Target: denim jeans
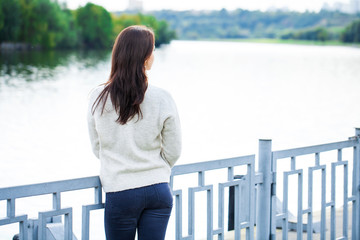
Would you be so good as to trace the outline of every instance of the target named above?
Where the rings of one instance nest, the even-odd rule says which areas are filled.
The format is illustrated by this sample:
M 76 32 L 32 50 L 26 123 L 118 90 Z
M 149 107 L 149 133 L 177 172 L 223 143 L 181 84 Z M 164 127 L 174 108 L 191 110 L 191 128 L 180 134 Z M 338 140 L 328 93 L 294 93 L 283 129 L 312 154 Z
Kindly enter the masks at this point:
M 135 240 L 136 229 L 138 232 L 138 240 L 163 240 L 165 237 L 166 230 L 173 203 L 173 197 L 168 183 L 161 183 L 158 184 L 127 190 L 116 192 L 106 193 L 105 212 L 105 231 L 107 240 Z

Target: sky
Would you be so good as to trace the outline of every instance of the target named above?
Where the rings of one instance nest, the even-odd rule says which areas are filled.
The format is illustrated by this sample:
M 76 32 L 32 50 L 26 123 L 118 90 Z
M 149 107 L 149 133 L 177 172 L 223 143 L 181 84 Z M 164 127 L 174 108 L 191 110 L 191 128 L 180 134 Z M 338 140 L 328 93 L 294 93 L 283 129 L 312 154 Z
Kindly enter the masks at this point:
M 265 11 L 272 8 L 278 8 L 299 11 L 319 11 L 325 2 L 331 5 L 337 2 L 348 4 L 351 0 L 175 0 L 143 0 L 144 11 L 167 9 L 178 10 L 219 10 L 223 8 L 230 10 L 239 8 L 251 10 L 261 10 Z M 91 0 L 92 3 L 102 6 L 111 12 L 114 11 L 124 11 L 128 6 L 128 0 Z M 90 0 L 59 0 L 59 2 L 66 2 L 68 8 L 75 9 L 86 4 Z

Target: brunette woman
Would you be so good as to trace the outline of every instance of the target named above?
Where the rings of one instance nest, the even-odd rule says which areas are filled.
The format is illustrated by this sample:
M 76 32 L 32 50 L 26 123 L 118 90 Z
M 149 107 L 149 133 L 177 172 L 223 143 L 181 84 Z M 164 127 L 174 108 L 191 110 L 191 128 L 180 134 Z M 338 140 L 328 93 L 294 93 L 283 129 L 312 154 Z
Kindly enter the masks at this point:
M 88 115 L 88 124 L 91 143 L 94 154 L 100 159 L 101 164 L 100 177 L 103 188 L 106 193 L 105 214 L 105 231 L 107 240 L 134 240 L 137 231 L 139 240 L 163 240 L 164 238 L 173 203 L 172 194 L 168 184 L 172 168 L 180 155 L 181 147 L 181 137 L 180 124 L 176 106 L 171 96 L 165 90 L 149 85 L 146 71 L 150 70 L 154 61 L 154 34 L 152 30 L 143 26 L 130 26 L 119 33 L 113 46 L 111 71 L 109 80 L 94 90 L 90 97 Z

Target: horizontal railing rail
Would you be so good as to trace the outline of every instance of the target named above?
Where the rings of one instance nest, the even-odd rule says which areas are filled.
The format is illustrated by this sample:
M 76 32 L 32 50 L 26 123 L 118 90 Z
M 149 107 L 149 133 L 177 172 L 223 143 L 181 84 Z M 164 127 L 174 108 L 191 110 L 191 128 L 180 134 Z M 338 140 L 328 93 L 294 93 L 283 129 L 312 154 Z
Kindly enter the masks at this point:
M 231 158 L 216 160 L 187 164 L 181 165 L 177 165 L 172 168 L 172 176 L 193 173 L 218 169 L 237 166 L 239 165 L 246 164 L 250 163 L 255 156 L 256 155 L 247 155 L 249 156 L 244 156 Z
M 94 176 L 92 177 L 88 177 L 76 179 L 58 181 L 27 185 L 21 186 L 17 186 L 5 188 L 0 188 L 0 200 L 4 200 L 16 198 L 21 198 L 42 195 L 50 194 L 54 193 L 71 191 L 92 188 L 101 189 L 101 184 L 100 180 L 98 176 Z
M 272 152 L 274 161 L 276 159 L 278 159 L 287 158 L 297 156 L 320 153 L 321 152 L 325 152 L 340 149 L 353 147 L 357 145 L 358 144 L 358 140 L 348 140 L 346 141 L 337 142 L 326 144 L 318 145 L 305 147 L 290 149 L 285 150 L 275 151 Z

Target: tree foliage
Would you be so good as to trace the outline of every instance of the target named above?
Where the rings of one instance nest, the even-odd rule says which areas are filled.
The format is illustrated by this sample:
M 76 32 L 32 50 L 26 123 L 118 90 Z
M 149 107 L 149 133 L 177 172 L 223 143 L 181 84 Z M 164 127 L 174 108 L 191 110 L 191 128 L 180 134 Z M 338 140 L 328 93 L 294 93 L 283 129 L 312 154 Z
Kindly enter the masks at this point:
M 360 19 L 353 22 L 347 26 L 341 36 L 341 40 L 344 42 L 353 43 L 359 43 L 360 41 Z
M 164 20 L 158 21 L 155 17 L 151 15 L 135 14 L 130 14 L 125 13 L 118 15 L 113 15 L 114 31 L 114 36 L 116 36 L 120 31 L 129 26 L 134 25 L 144 25 L 149 27 L 153 29 L 155 34 L 155 46 L 159 46 L 162 44 L 166 44 L 177 37 L 175 31 L 170 30 L 168 23 Z
M 0 1 L 0 41 L 9 41 L 14 39 L 16 42 L 18 39 L 21 27 L 21 10 L 20 1 L 18 0 L 13 0 L 9 1 Z
M 68 32 L 69 28 L 69 21 L 68 16 L 65 12 L 61 10 L 59 5 L 55 3 L 48 0 L 20 0 L 21 8 L 22 12 L 21 13 L 22 18 L 21 25 L 20 41 L 23 42 L 29 43 L 33 45 L 38 45 L 44 48 L 53 48 L 61 44 L 67 37 Z
M 112 38 L 112 22 L 110 13 L 100 6 L 91 3 L 87 3 L 86 6 L 79 8 L 76 12 L 76 22 L 79 28 L 80 37 L 82 44 L 87 47 L 96 48 L 102 48 L 111 46 Z
M 134 15 L 124 14 L 117 16 L 110 14 L 107 10 L 100 6 L 90 3 L 73 11 L 59 5 L 57 1 L 49 0 L 0 0 L 0 42 L 19 42 L 46 49 L 83 47 L 88 48 L 110 48 L 117 34 L 124 28 L 131 25 L 138 24 L 145 25 L 153 28 L 156 35 L 156 45 L 170 42 L 170 40 L 175 38 L 175 32 L 170 30 L 168 25 L 164 20 L 158 21 L 154 16 L 138 14 Z

